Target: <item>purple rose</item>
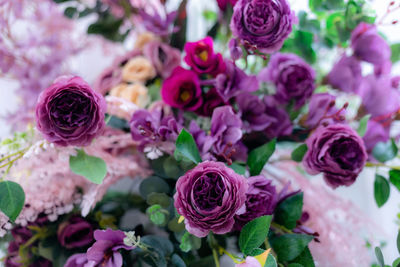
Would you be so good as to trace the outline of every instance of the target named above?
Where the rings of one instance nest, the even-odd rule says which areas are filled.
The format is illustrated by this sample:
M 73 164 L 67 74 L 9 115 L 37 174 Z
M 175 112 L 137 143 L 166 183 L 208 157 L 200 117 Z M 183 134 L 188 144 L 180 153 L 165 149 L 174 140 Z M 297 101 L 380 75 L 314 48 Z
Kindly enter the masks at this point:
M 215 54 L 213 47 L 213 40 L 210 36 L 203 39 L 196 42 L 187 42 L 184 47 L 186 54 L 184 60 L 196 73 L 201 74 L 209 74 L 215 76 L 225 71 L 225 63 L 220 53 Z
M 194 168 L 178 179 L 176 186 L 176 192 L 174 196 L 174 203 L 177 210 L 185 219 L 185 225 L 188 232 L 198 237 L 205 237 L 211 231 L 216 234 L 224 234 L 230 232 L 234 224 L 234 216 L 242 209 L 246 199 L 247 183 L 245 178 L 237 174 L 231 169 L 220 162 L 206 161 L 199 164 Z
M 348 93 L 355 93 L 358 88 L 362 78 L 362 73 L 360 61 L 354 56 L 347 56 L 344 54 L 338 62 L 334 66 L 328 76 L 328 83 L 334 87 Z
M 364 61 L 372 63 L 376 66 L 380 66 L 384 64 L 388 61 L 390 61 L 391 54 L 391 50 L 389 46 L 385 40 L 381 37 L 377 31 L 376 26 L 362 22 L 353 30 L 351 37 L 351 46 L 354 51 L 354 55 Z
M 235 5 L 230 27 L 234 36 L 235 36 L 242 40 L 245 44 L 247 43 L 262 52 L 267 53 L 272 53 L 277 51 L 281 48 L 283 43 L 292 31 L 292 25 L 294 17 L 289 5 L 286 0 L 277 0 L 273 1 L 269 0 L 239 0 Z
M 274 83 L 276 87 L 276 92 L 275 97 L 279 103 L 286 104 L 293 100 L 296 102 L 295 108 L 299 108 L 304 105 L 305 101 L 310 98 L 315 88 L 315 71 L 302 59 L 296 55 L 292 54 L 285 54 L 277 53 L 272 56 L 268 66 L 261 71 L 258 76 L 261 81 Z
M 370 114 L 374 117 L 380 116 L 381 117 L 390 117 L 394 113 L 398 111 L 400 107 L 400 96 L 398 91 L 392 87 L 392 83 L 390 77 L 384 76 L 377 77 L 373 75 L 368 76 L 363 78 L 360 85 L 358 92 L 362 100 L 362 105 L 366 112 Z
M 211 135 L 215 142 L 212 147 L 212 151 L 216 158 L 222 160 L 226 161 L 229 163 L 231 162 L 233 157 L 237 157 L 240 148 L 239 143 L 242 137 L 242 122 L 239 115 L 235 114 L 231 106 L 224 106 L 223 107 L 219 107 L 214 110 L 211 120 Z
M 226 61 L 226 69 L 225 73 L 219 74 L 216 78 L 216 82 L 215 86 L 217 91 L 225 101 L 229 101 L 232 98 L 237 96 L 242 93 L 247 92 L 253 92 L 259 89 L 259 85 L 256 76 L 251 75 L 249 76 L 242 70 L 235 65 L 232 61 Z
M 199 108 L 202 104 L 202 100 L 201 96 L 202 92 L 200 86 L 200 81 L 196 73 L 192 71 L 183 68 L 179 66 L 173 70 L 172 75 L 164 81 L 161 91 L 161 95 L 164 102 L 172 107 L 173 107 L 185 110 L 194 111 Z
M 264 130 L 268 138 L 272 138 L 290 135 L 292 133 L 293 127 L 288 113 L 282 108 L 278 106 L 275 99 L 271 96 L 267 96 L 263 99 L 266 106 L 266 113 L 275 119 L 268 127 Z
M 91 224 L 86 221 L 81 217 L 77 216 L 73 216 L 67 221 L 59 225 L 57 233 L 59 243 L 65 248 L 70 249 L 84 247 L 92 243 L 93 239 L 93 230 Z
M 43 91 L 39 97 L 36 109 L 36 115 L 37 127 L 47 140 L 58 145 L 63 146 L 71 145 L 76 146 L 87 146 L 96 137 L 101 134 L 105 124 L 104 120 L 106 109 L 106 103 L 103 97 L 98 93 L 92 90 L 90 86 L 80 77 L 68 77 L 64 76 L 57 79 L 50 87 Z
M 275 186 L 272 185 L 272 181 L 262 176 L 255 176 L 247 179 L 249 187 L 246 196 L 246 212 L 240 215 L 235 215 L 235 224 L 234 229 L 239 231 L 247 223 L 254 219 L 264 215 L 272 215 L 277 203 L 277 196 Z
M 180 65 L 181 57 L 179 50 L 157 40 L 156 40 L 149 43 L 143 48 L 143 52 L 146 57 L 150 59 L 153 65 L 159 74 L 164 78 L 166 78 L 170 76 L 172 72 L 176 67 Z
M 371 119 L 371 120 L 368 121 L 367 128 L 365 135 L 363 136 L 363 140 L 365 144 L 367 152 L 371 154 L 373 149 L 378 142 L 387 142 L 390 138 L 389 131 L 390 133 L 390 127 L 385 128 L 382 124 Z
M 306 142 L 308 150 L 303 160 L 304 165 L 307 172 L 314 175 L 323 172 L 325 180 L 330 187 L 335 188 L 342 185 L 349 186 L 354 183 L 358 175 L 362 171 L 367 159 L 367 154 L 363 140 L 359 137 L 357 133 L 347 125 L 339 124 L 335 125 L 330 125 L 326 127 L 320 127 L 308 138 Z
M 203 103 L 195 112 L 200 115 L 203 116 L 207 116 L 207 117 L 211 116 L 215 108 L 226 105 L 228 104 L 222 99 L 220 95 L 215 88 L 211 88 L 203 97 Z
M 316 128 L 320 125 L 324 124 L 325 125 L 329 124 L 338 123 L 344 120 L 344 109 L 338 110 L 335 106 L 336 97 L 328 93 L 319 93 L 317 94 L 313 94 L 310 101 L 309 106 L 309 110 L 305 124 L 308 127 L 312 129 Z
M 275 118 L 266 113 L 266 106 L 264 102 L 257 96 L 249 93 L 245 93 L 238 96 L 236 99 L 244 126 L 245 129 L 249 131 L 260 131 L 264 130 L 274 122 L 277 122 L 276 118 Z

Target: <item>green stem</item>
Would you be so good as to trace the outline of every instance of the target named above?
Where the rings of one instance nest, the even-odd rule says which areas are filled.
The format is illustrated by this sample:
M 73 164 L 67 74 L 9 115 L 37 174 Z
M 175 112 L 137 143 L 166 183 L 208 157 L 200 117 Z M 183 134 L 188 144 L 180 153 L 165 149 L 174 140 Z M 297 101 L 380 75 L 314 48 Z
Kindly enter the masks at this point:
M 1 162 L 5 160 L 21 153 L 25 153 L 27 150 L 27 148 L 20 150 L 4 157 L 0 159 L 0 163 Z
M 272 222 L 271 224 L 271 228 L 272 227 L 278 230 L 282 233 L 291 233 L 292 235 L 293 231 L 290 230 L 283 226 L 276 223 L 277 222 Z
M 365 166 L 368 167 L 384 167 L 396 170 L 400 170 L 400 166 L 390 166 L 383 163 L 379 163 L 367 162 Z
M 229 252 L 223 248 L 224 247 L 219 246 L 219 250 L 220 252 L 225 254 L 231 258 L 234 262 L 234 263 L 238 264 L 244 261 L 241 257 L 237 256 L 234 255 Z
M 217 251 L 215 251 L 217 250 L 213 248 L 212 250 L 213 254 L 213 256 L 216 267 L 220 267 L 220 265 Z

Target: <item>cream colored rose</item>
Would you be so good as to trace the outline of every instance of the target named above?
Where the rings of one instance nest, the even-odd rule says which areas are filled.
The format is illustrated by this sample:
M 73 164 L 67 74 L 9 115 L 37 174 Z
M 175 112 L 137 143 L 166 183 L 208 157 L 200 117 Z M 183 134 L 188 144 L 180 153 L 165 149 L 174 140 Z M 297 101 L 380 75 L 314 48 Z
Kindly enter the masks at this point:
M 137 36 L 137 38 L 134 46 L 136 50 L 137 49 L 138 49 L 142 50 L 144 46 L 150 42 L 155 40 L 159 40 L 159 38 L 153 34 L 149 32 L 144 32 Z
M 127 62 L 123 68 L 122 73 L 122 77 L 123 81 L 128 82 L 145 82 L 150 79 L 154 78 L 156 75 L 156 71 L 151 62 L 146 58 L 142 56 L 138 56 L 131 59 Z
M 128 84 L 122 83 L 124 84 L 120 84 L 115 87 L 111 89 L 110 94 L 112 96 L 122 98 L 135 104 L 140 107 L 145 107 L 149 102 L 148 89 L 143 85 L 139 83 L 129 84 Z

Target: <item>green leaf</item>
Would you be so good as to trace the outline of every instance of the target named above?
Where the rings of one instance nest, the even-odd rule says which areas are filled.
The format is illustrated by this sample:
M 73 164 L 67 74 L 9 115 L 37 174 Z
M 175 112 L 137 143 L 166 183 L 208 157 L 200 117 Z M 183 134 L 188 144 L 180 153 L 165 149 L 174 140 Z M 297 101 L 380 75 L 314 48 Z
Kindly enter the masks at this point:
M 181 250 L 185 252 L 188 252 L 192 250 L 196 250 L 200 248 L 201 246 L 201 239 L 195 236 L 190 234 L 189 232 L 185 232 L 185 233 L 182 237 L 180 247 Z
M 369 120 L 371 116 L 369 113 L 368 115 L 366 115 L 360 120 L 358 130 L 357 128 L 357 132 L 361 138 L 362 137 L 365 135 L 367 129 L 367 125 Z
M 0 209 L 5 215 L 9 217 L 10 221 L 14 222 L 19 215 L 24 205 L 25 199 L 25 194 L 21 186 L 15 182 L 9 181 L 2 181 L 0 184 Z
M 107 167 L 105 162 L 103 159 L 96 157 L 87 155 L 82 149 L 79 149 L 76 156 L 70 156 L 69 161 L 70 168 L 73 173 L 80 175 L 84 177 L 90 181 L 96 184 L 101 184 L 106 176 L 107 172 Z
M 374 196 L 378 207 L 382 207 L 387 201 L 390 195 L 390 187 L 389 183 L 386 178 L 380 175 L 376 174 L 375 176 L 374 189 Z
M 173 244 L 172 244 L 170 240 L 164 237 L 156 235 L 147 235 L 141 238 L 141 242 L 142 242 L 158 252 L 163 256 L 168 256 L 172 254 L 174 250 Z
M 285 261 L 289 261 L 293 260 L 301 254 L 307 246 L 309 242 L 313 241 L 313 236 L 301 234 L 287 234 L 272 238 L 270 242 L 272 246 L 274 251 L 275 251 L 280 262 Z
M 276 143 L 276 139 L 273 139 L 273 140 L 253 150 L 249 153 L 247 163 L 249 167 L 250 171 L 251 176 L 259 175 L 267 162 L 274 152 L 275 150 Z
M 172 200 L 169 196 L 164 193 L 151 192 L 147 197 L 147 202 L 149 205 L 153 205 L 158 204 L 162 207 L 164 208 L 168 208 L 172 201 Z
M 297 162 L 301 162 L 308 149 L 307 145 L 306 144 L 302 144 L 297 147 L 297 148 L 293 150 L 291 156 L 292 160 L 296 161 Z
M 160 205 L 156 204 L 147 208 L 146 213 L 149 217 L 152 222 L 157 225 L 162 225 L 165 223 L 166 219 L 166 215 L 167 211 L 162 209 L 162 208 Z
M 245 255 L 247 255 L 260 246 L 266 239 L 268 234 L 272 216 L 261 216 L 251 221 L 244 226 L 241 231 L 239 238 L 239 245 L 241 252 Z
M 276 260 L 272 254 L 270 252 L 270 255 L 269 253 L 265 264 L 264 267 L 276 267 L 278 266 Z
M 289 267 L 305 267 L 301 264 L 297 263 L 292 263 L 287 266 Z
M 176 141 L 176 149 L 174 155 L 177 160 L 186 159 L 193 162 L 197 164 L 201 162 L 201 159 L 198 148 L 192 135 L 184 129 L 182 129 L 182 130 L 178 137 Z
M 391 45 L 391 53 L 392 51 L 391 57 L 391 61 L 394 63 L 398 62 L 399 60 L 400 62 L 400 43 L 395 44 Z
M 152 176 L 147 178 L 142 181 L 139 187 L 139 191 L 142 197 L 146 199 L 147 199 L 150 194 L 153 193 L 164 193 L 168 194 L 170 191 L 169 185 L 162 179 L 158 177 L 154 176 Z
M 392 263 L 392 267 L 399 267 L 400 265 L 400 257 L 398 258 Z
M 381 162 L 385 162 L 395 158 L 398 152 L 398 149 L 394 140 L 395 139 L 392 139 L 385 143 L 383 142 L 378 142 L 373 149 L 372 153 L 375 159 L 376 159 Z
M 299 193 L 289 197 L 282 202 L 278 205 L 274 214 L 275 214 L 275 221 L 289 229 L 292 229 L 296 227 L 296 222 L 300 219 L 302 215 L 303 201 L 303 193 L 301 192 Z
M 375 254 L 379 264 L 380 264 L 381 267 L 385 267 L 383 254 L 382 253 L 381 249 L 379 247 L 375 247 Z
M 247 255 L 250 256 L 257 256 L 265 252 L 265 250 L 260 248 L 257 248 L 253 250 Z
M 67 7 L 64 11 L 64 15 L 69 18 L 72 19 L 75 15 L 78 12 L 76 7 Z
M 229 167 L 234 170 L 237 174 L 244 175 L 245 175 L 246 171 L 246 167 L 238 163 L 234 162 L 232 164 L 227 167 Z
M 400 229 L 397 236 L 397 240 L 396 240 L 398 252 L 400 253 Z
M 186 265 L 182 258 L 177 254 L 173 254 L 171 260 L 172 266 L 170 267 L 186 267 Z
M 400 170 L 395 170 L 393 169 L 389 171 L 390 182 L 400 191 Z
M 315 267 L 315 264 L 311 253 L 308 247 L 306 247 L 300 255 L 293 260 L 293 262 L 300 264 L 303 266 L 310 267 Z
M 203 17 L 207 20 L 212 21 L 216 21 L 217 19 L 217 13 L 211 10 L 204 10 L 203 13 Z

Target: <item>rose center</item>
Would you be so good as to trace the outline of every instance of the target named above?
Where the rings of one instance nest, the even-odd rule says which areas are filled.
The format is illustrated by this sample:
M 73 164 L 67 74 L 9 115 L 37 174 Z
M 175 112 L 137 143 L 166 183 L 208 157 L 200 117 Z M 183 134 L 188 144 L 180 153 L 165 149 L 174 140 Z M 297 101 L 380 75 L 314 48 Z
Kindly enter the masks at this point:
M 208 211 L 214 209 L 219 206 L 222 206 L 223 197 L 225 190 L 225 186 L 222 178 L 218 174 L 212 173 L 207 173 L 201 177 L 197 180 L 194 186 L 193 193 L 194 203 L 199 209 Z
M 358 168 L 361 162 L 362 153 L 360 147 L 358 143 L 351 139 L 344 139 L 344 138 L 335 141 L 332 145 L 330 151 L 330 156 L 338 163 L 340 167 L 344 169 L 351 170 Z
M 253 1 L 249 3 L 244 7 L 243 16 L 244 24 L 247 30 L 251 33 L 255 35 L 261 36 L 269 33 L 274 30 L 279 23 L 280 17 L 279 8 L 278 4 L 274 1 L 267 2 L 263 1 Z

